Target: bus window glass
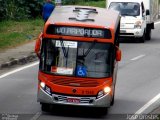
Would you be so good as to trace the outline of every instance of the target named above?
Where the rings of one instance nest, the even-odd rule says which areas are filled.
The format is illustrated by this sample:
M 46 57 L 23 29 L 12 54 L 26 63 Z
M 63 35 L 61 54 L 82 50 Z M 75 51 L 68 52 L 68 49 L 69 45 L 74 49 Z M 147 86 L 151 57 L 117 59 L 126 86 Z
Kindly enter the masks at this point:
M 40 68 L 42 71 L 57 75 L 71 76 L 82 77 L 101 78 L 108 77 L 111 75 L 113 58 L 113 45 L 106 43 L 88 42 L 72 41 L 60 40 L 47 39 L 42 41 L 45 42 L 43 48 L 42 46 L 41 59 Z

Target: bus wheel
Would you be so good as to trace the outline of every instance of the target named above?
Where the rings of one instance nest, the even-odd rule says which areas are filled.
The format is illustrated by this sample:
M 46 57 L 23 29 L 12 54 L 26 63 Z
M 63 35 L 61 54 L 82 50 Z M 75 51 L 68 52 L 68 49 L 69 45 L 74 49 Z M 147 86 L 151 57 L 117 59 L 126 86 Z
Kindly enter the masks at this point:
M 50 109 L 50 105 L 45 103 L 41 103 L 41 110 L 45 112 L 49 112 Z
M 98 115 L 103 116 L 107 114 L 108 114 L 108 107 L 99 107 L 101 108 L 97 108 L 98 113 L 95 113 Z
M 114 105 L 115 97 L 114 98 L 115 94 L 115 87 L 114 89 L 112 99 L 110 105 L 113 106 Z
M 114 100 L 114 96 L 113 94 L 112 100 L 110 105 L 113 106 L 114 104 L 115 98 Z

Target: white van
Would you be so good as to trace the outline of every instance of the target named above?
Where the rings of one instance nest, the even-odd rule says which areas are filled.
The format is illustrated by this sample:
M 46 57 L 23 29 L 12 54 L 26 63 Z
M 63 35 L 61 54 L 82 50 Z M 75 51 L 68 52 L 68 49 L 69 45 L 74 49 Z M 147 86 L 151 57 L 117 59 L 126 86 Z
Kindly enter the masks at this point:
M 159 0 L 106 0 L 107 4 L 107 9 L 113 9 L 119 11 L 121 14 L 121 19 L 120 32 L 120 36 L 123 37 L 132 37 L 137 38 L 142 42 L 144 42 L 146 40 L 150 40 L 151 38 L 151 29 L 154 29 L 154 22 L 158 19 L 159 11 Z

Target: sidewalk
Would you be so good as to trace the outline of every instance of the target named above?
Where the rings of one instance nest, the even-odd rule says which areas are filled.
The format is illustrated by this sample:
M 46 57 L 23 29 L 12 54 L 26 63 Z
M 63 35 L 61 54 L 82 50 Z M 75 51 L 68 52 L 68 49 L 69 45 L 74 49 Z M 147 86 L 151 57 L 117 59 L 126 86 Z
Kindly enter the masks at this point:
M 9 49 L 4 51 L 0 51 L 0 70 L 6 68 L 16 65 L 20 65 L 31 62 L 37 60 L 37 58 L 34 52 L 35 41 L 31 41 L 31 42 L 25 44 L 14 48 Z

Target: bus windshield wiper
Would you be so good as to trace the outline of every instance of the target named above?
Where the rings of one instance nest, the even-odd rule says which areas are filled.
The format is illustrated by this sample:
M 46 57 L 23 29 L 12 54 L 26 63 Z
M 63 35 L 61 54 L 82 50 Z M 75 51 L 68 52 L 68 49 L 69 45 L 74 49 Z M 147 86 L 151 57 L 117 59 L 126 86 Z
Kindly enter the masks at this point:
M 66 66 L 67 68 L 68 58 L 69 47 L 68 45 L 67 51 L 64 45 L 64 43 L 61 39 L 60 41 L 61 45 L 64 56 L 66 59 Z
M 88 55 L 95 45 L 96 43 L 96 41 L 94 41 L 90 46 L 86 52 L 84 53 L 83 51 L 83 55 L 78 56 L 78 59 L 83 60 L 84 60 L 85 57 L 88 56 Z
M 64 45 L 64 43 L 61 39 L 60 41 L 62 48 L 63 53 L 65 58 L 68 57 L 69 45 L 67 51 Z
M 96 42 L 94 41 L 89 48 L 83 55 L 85 57 L 88 55 L 95 45 Z

